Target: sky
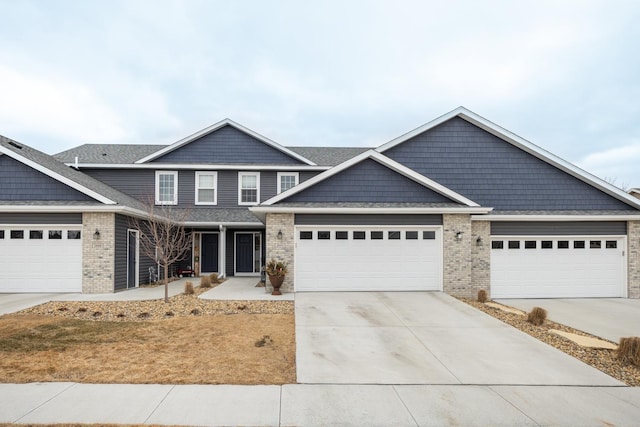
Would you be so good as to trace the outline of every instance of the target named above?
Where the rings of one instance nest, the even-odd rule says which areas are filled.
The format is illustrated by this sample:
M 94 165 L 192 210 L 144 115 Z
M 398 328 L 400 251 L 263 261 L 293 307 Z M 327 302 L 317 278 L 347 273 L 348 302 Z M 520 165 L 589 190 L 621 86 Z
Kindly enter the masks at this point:
M 378 146 L 461 105 L 535 144 L 623 188 L 640 187 L 640 24 L 640 1 L 542 1 L 463 1 L 353 0 L 291 1 L 41 0 L 0 0 L 0 134 L 52 154 L 86 143 L 132 143 L 169 144 L 227 117 L 285 146 Z

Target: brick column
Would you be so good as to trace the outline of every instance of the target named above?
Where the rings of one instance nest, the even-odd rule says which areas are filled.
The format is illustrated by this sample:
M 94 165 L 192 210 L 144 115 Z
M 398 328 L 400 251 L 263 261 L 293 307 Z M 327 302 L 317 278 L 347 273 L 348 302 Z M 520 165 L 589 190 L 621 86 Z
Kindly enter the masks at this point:
M 490 221 L 472 221 L 471 226 L 471 254 L 472 258 L 471 273 L 471 283 L 473 290 L 471 297 L 475 298 L 478 291 L 482 289 L 486 291 L 489 296 L 490 292 L 490 252 L 491 248 L 490 235 Z M 478 242 L 478 237 L 481 240 Z
M 277 261 L 285 261 L 288 265 L 288 272 L 280 290 L 292 292 L 294 288 L 294 214 L 290 213 L 268 213 L 266 216 L 266 261 L 273 259 Z M 272 289 L 267 276 L 266 285 L 268 290 Z M 282 239 L 278 238 L 278 232 L 282 232 Z
M 99 293 L 114 292 L 115 254 L 115 213 L 83 213 L 83 221 L 82 244 L 83 248 L 82 271 L 82 285 L 83 293 Z M 98 230 L 100 234 L 100 239 L 94 239 L 94 234 Z
M 444 291 L 452 295 L 463 297 L 473 297 L 474 289 L 471 282 L 472 272 L 472 258 L 471 245 L 472 235 L 470 214 L 443 214 L 443 254 L 444 264 L 443 269 Z M 457 232 L 461 232 L 461 240 L 456 238 Z
M 628 268 L 627 276 L 628 290 L 628 298 L 640 298 L 640 221 L 628 221 L 627 228 L 628 252 L 627 250 Z

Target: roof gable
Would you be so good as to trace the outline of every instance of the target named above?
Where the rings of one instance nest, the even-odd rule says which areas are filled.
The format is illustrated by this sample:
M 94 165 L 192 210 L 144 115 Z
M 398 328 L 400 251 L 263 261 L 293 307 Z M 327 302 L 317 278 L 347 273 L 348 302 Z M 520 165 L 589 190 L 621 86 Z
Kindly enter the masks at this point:
M 348 202 L 395 203 L 457 203 L 465 206 L 478 207 L 476 203 L 411 170 L 379 153 L 370 150 L 327 171 L 308 180 L 301 184 L 266 201 L 262 205 L 266 206 L 275 204 L 281 201 L 292 202 L 316 202 L 325 203 Z
M 484 206 L 490 206 L 500 210 L 627 210 L 631 207 L 636 209 L 640 208 L 640 203 L 622 191 L 465 109 L 461 107 L 376 149 L 391 158 L 422 174 L 430 177 L 457 192 L 475 200 Z
M 293 151 L 230 120 L 226 119 L 218 123 L 202 130 L 137 161 L 138 164 L 150 162 L 175 163 L 197 163 L 234 164 L 278 164 L 289 165 L 293 164 L 310 165 L 316 164 Z

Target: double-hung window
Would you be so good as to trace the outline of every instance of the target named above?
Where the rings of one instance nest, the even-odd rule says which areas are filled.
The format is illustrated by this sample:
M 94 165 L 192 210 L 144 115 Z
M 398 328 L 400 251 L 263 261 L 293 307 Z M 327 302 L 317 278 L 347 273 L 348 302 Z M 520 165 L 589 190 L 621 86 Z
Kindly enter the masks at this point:
M 298 184 L 299 178 L 299 172 L 277 172 L 278 189 L 278 193 L 284 192 L 289 189 Z
M 259 196 L 260 180 L 260 176 L 259 172 L 239 172 L 238 179 L 239 183 L 238 188 L 239 189 L 238 200 L 239 205 L 254 205 L 259 203 L 260 195 Z
M 195 203 L 198 205 L 217 205 L 217 172 L 195 172 Z
M 176 205 L 178 200 L 178 171 L 156 171 L 155 202 L 159 205 Z

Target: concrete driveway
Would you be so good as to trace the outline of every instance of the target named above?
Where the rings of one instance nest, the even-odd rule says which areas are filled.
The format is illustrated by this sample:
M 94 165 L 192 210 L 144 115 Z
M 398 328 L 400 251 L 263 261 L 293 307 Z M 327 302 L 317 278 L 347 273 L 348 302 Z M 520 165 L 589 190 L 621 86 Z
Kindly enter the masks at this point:
M 621 337 L 640 336 L 640 299 L 608 298 L 585 298 L 581 299 L 501 299 L 496 301 L 502 304 L 514 307 L 527 312 L 536 306 L 541 307 L 547 310 L 549 319 L 554 321 L 617 343 Z
M 299 383 L 322 384 L 466 384 L 489 385 L 623 385 L 616 380 L 593 368 L 443 293 L 433 292 L 373 293 L 368 292 L 346 293 L 297 293 L 295 300 L 296 311 L 297 377 Z

